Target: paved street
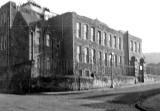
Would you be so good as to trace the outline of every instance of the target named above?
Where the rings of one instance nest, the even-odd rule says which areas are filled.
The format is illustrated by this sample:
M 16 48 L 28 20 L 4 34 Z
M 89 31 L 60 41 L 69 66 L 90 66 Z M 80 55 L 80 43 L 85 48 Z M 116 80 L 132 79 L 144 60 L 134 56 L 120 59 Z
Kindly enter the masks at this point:
M 0 94 L 0 111 L 139 111 L 136 107 L 135 109 L 135 105 L 138 101 L 142 102 L 146 104 L 150 102 L 145 103 L 148 100 L 159 94 L 160 94 L 160 85 L 158 84 L 153 84 L 151 85 L 140 85 L 136 87 L 121 88 L 117 88 L 109 90 L 108 89 L 104 90 L 100 90 L 94 91 L 96 90 L 86 92 L 74 93 L 58 93 L 42 94 L 22 95 L 18 95 Z M 153 98 L 152 101 L 154 101 Z M 158 102 L 158 101 L 159 100 L 155 101 Z
M 160 94 L 153 96 L 147 99 L 146 98 L 146 102 L 145 100 L 142 105 L 143 105 L 143 107 L 152 109 L 154 111 L 159 111 L 160 107 Z

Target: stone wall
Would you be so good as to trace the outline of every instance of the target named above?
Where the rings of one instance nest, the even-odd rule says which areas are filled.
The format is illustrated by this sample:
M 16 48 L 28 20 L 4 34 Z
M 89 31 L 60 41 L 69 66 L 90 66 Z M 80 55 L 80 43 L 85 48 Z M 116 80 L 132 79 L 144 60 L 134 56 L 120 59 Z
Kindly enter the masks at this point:
M 53 88 L 58 88 L 60 90 L 84 90 L 96 88 L 106 88 L 104 87 L 109 88 L 111 85 L 111 80 L 110 76 L 107 76 L 102 78 L 100 77 L 92 79 L 94 78 L 81 77 L 67 76 L 63 77 L 56 77 L 54 80 L 55 83 L 53 87 L 51 88 L 55 87 Z M 128 85 L 135 84 L 135 79 L 134 77 L 126 76 L 116 76 L 114 77 L 113 78 L 113 85 L 114 87 L 118 87 L 124 85 Z
M 11 43 L 10 45 L 10 38 L 11 40 L 10 35 L 11 37 L 10 30 L 11 29 L 15 16 L 17 11 L 16 10 L 16 4 L 13 2 L 10 1 L 8 2 L 2 6 L 0 8 L 0 45 L 1 43 L 0 48 L 0 64 L 1 62 L 0 66 L 4 67 L 8 65 L 9 65 L 9 57 L 11 56 L 9 52 L 10 49 L 7 47 L 10 47 Z
M 144 82 L 156 82 L 160 81 L 160 76 L 158 75 L 146 74 L 144 74 Z
M 73 57 L 74 62 L 76 63 L 78 67 L 75 68 L 75 70 L 82 70 L 83 75 L 85 75 L 85 73 L 84 73 L 86 70 L 90 72 L 90 74 L 96 72 L 98 75 L 103 74 L 109 74 L 109 70 L 107 69 L 110 69 L 109 65 L 110 63 L 109 58 L 110 60 L 109 55 L 110 53 L 114 52 L 115 55 L 117 55 L 117 59 L 120 55 L 122 58 L 121 64 L 118 63 L 118 65 L 122 65 L 124 63 L 123 46 L 123 37 L 122 39 L 123 34 L 115 30 L 110 28 L 105 24 L 96 19 L 94 20 L 87 17 L 81 16 L 75 13 L 73 13 L 73 50 L 74 50 Z M 103 33 L 106 33 L 107 35 L 106 45 L 99 44 L 98 37 L 98 32 L 102 33 L 101 34 L 101 37 L 103 36 Z M 81 46 L 82 58 L 82 62 L 77 62 L 76 58 L 77 46 Z M 89 62 L 88 63 L 84 63 L 84 51 L 83 53 L 84 48 L 89 48 Z M 77 38 L 76 35 L 76 23 L 80 23 L 81 25 L 81 37 Z M 91 51 L 90 49 L 94 49 L 96 51 L 95 54 L 95 62 L 94 64 L 90 64 L 92 63 L 91 55 Z M 87 25 L 88 29 L 88 39 L 84 40 L 84 25 Z M 95 41 L 91 41 L 91 28 L 94 27 L 95 31 Z M 107 64 L 106 66 L 103 57 L 104 53 L 107 53 L 107 56 L 106 61 L 107 59 Z M 113 43 L 113 38 L 116 34 L 116 48 L 114 48 Z M 115 72 L 118 71 L 120 75 L 122 71 L 119 71 L 119 67 L 117 67 L 114 65 L 113 65 Z M 121 49 L 118 48 L 118 38 L 121 38 Z M 111 34 L 112 37 L 111 42 L 112 40 L 112 44 L 110 47 L 109 42 L 109 40 L 108 39 Z M 102 61 L 98 59 L 98 53 L 100 52 L 102 53 L 101 57 L 102 57 Z M 103 42 L 102 38 L 101 38 L 101 42 Z M 107 68 L 103 68 L 106 67 L 107 66 Z
M 31 70 L 31 61 L 27 61 L 29 62 L 23 62 L 25 63 L 18 64 L 8 67 L 0 67 L 1 68 L 0 71 L 0 92 L 13 93 L 23 93 L 21 92 L 26 93 L 28 91 L 29 91 L 30 80 Z
M 29 60 L 29 29 L 24 19 L 20 13 L 21 12 L 18 12 L 15 17 L 15 19 L 13 23 L 13 26 L 11 30 L 10 43 L 11 46 L 10 47 L 11 51 L 10 49 L 10 65 L 19 64 Z

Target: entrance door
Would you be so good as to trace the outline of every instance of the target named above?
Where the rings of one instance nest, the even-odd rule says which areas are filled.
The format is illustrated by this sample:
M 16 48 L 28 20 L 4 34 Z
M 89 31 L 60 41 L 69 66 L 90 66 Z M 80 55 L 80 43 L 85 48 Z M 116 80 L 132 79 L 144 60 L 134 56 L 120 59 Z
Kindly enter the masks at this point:
M 140 59 L 139 70 L 139 82 L 144 82 L 144 59 L 142 58 Z

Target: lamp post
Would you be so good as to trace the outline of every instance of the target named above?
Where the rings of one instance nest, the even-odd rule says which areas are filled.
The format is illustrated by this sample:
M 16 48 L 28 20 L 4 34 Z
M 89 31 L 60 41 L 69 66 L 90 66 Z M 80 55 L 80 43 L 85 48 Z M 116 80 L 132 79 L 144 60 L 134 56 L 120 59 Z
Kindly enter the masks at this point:
M 113 72 L 112 69 L 113 71 L 112 67 L 113 63 L 112 64 L 113 60 L 113 57 L 114 53 L 112 53 L 114 52 L 110 53 L 110 59 L 111 71 L 111 84 L 110 88 L 113 88 Z

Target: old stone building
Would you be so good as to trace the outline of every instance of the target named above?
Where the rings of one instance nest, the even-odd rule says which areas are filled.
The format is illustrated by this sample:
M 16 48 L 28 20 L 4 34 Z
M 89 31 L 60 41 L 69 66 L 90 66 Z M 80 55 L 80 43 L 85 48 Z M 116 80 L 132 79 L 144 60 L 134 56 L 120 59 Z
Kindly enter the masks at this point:
M 91 74 L 94 73 L 105 75 L 109 74 L 110 72 L 110 68 L 109 68 L 111 64 L 110 59 L 111 53 L 114 53 L 113 62 L 114 62 L 113 66 L 115 75 L 116 74 L 122 74 L 122 72 L 120 66 L 124 63 L 123 38 L 123 33 L 120 32 L 110 28 L 105 24 L 101 22 L 98 20 L 93 20 L 89 18 L 78 15 L 73 12 L 69 12 L 64 14 L 56 16 L 57 17 L 52 18 L 54 22 L 53 23 L 55 27 L 55 30 L 59 32 L 63 32 L 63 36 L 62 33 L 59 33 L 59 36 L 62 37 L 63 41 L 63 48 L 64 53 L 63 58 L 67 61 L 73 61 L 73 65 L 72 69 L 75 75 L 76 74 L 82 76 L 91 77 Z
M 63 38 L 64 49 L 63 49 L 65 54 L 63 58 L 67 60 L 73 61 L 73 69 L 74 71 L 78 71 L 79 75 L 86 76 L 90 76 L 91 72 L 96 72 L 102 74 L 109 74 L 110 70 L 111 63 L 110 61 L 112 52 L 113 54 L 113 66 L 114 70 L 113 70 L 115 74 L 122 74 L 121 67 L 127 65 L 125 66 L 129 66 L 132 57 L 135 57 L 138 62 L 139 62 L 142 57 L 142 53 L 141 48 L 142 40 L 129 34 L 128 32 L 124 32 L 115 30 L 109 27 L 105 24 L 96 19 L 95 20 L 82 16 L 79 15 L 73 12 L 69 12 L 64 14 L 56 16 L 57 17 L 52 18 L 54 22 L 53 23 L 55 27 L 55 30 L 58 30 L 58 32 L 63 32 L 63 34 L 59 33 L 58 37 L 59 36 Z M 85 73 L 89 73 L 89 75 L 87 74 Z M 101 71 L 103 72 L 98 72 Z
M 117 84 L 121 83 L 125 84 L 128 81 L 134 83 L 134 79 L 139 72 L 140 60 L 142 57 L 142 40 L 139 38 L 133 36 L 127 32 L 118 31 L 111 28 L 104 23 L 96 19 L 91 19 L 87 17 L 81 16 L 73 12 L 68 12 L 60 15 L 56 15 L 47 9 L 40 6 L 33 2 L 27 1 L 29 2 L 17 7 L 15 3 L 10 2 L 5 5 L 1 7 L 0 12 L 3 16 L 0 17 L 0 21 L 1 27 L 0 26 L 1 53 L 0 57 L 1 65 L 5 67 L 9 67 L 29 61 L 31 62 L 31 66 L 30 73 L 32 79 L 41 77 L 46 78 L 52 78 L 52 83 L 61 87 L 71 89 L 81 89 L 99 87 L 105 87 L 111 84 L 111 82 L 118 81 Z
M 16 4 L 12 2 L 9 2 L 5 4 L 5 5 L 1 7 L 0 12 L 2 16 L 0 16 L 1 25 L 0 26 L 0 44 L 1 48 L 0 53 L 1 53 L 0 58 L 1 65 L 0 71 L 3 72 L 0 76 L 1 76 L 1 80 L 5 80 L 7 78 L 11 79 L 8 74 L 4 74 L 10 69 L 14 69 L 12 68 L 20 65 L 18 64 L 24 65 L 28 65 L 29 61 L 31 67 L 29 70 L 31 78 L 36 78 L 41 76 L 45 77 L 47 76 L 48 77 L 52 75 L 56 66 L 55 62 L 52 60 L 57 59 L 58 47 L 57 49 L 58 40 L 55 35 L 55 32 L 52 26 L 49 26 L 49 22 L 47 20 L 51 17 L 55 16 L 54 14 L 50 12 L 47 8 L 43 8 L 38 5 L 30 1 L 20 6 L 16 6 Z M 29 72 L 25 69 L 20 69 L 22 74 L 23 71 Z M 51 68 L 53 65 L 54 62 L 54 67 Z M 18 72 L 18 69 L 15 70 Z M 11 76 L 14 74 L 10 75 Z

